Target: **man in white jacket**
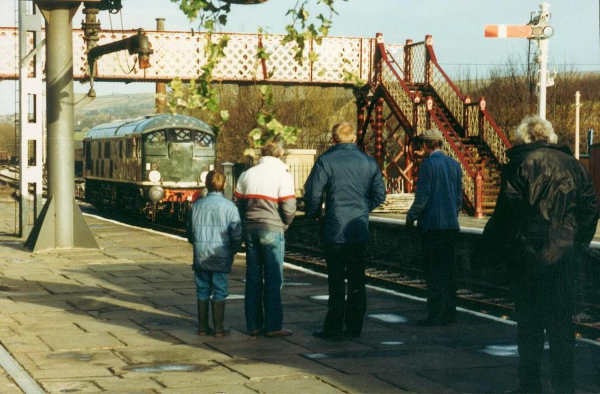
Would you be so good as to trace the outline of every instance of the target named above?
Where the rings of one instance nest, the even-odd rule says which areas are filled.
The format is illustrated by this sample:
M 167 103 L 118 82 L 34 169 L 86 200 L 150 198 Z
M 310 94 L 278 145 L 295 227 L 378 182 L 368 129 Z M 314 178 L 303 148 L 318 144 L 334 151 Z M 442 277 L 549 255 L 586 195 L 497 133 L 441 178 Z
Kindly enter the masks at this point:
M 247 328 L 252 336 L 263 334 L 268 337 L 279 337 L 292 335 L 293 331 L 282 328 L 283 316 L 280 293 L 283 282 L 283 262 L 285 246 L 284 232 L 292 222 L 296 211 L 296 202 L 293 178 L 286 165 L 279 159 L 283 154 L 282 146 L 274 142 L 269 142 L 261 150 L 262 156 L 257 165 L 244 172 L 238 180 L 235 193 L 243 224 L 247 269 L 246 275 L 245 308 Z

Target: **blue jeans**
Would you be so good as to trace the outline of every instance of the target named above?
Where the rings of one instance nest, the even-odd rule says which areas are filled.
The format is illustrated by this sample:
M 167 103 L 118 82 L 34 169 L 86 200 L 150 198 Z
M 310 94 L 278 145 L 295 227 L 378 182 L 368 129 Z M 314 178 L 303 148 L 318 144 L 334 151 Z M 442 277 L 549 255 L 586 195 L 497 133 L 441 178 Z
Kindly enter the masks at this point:
M 248 331 L 263 329 L 267 333 L 282 330 L 283 313 L 280 293 L 283 283 L 283 264 L 285 244 L 284 234 L 262 230 L 247 230 L 245 237 L 247 270 L 246 275 L 245 302 L 245 310 L 247 327 Z
M 210 299 L 212 294 L 212 299 L 216 301 L 223 300 L 229 295 L 228 290 L 228 273 L 208 271 L 195 271 L 195 277 L 197 299 L 201 301 L 206 301 Z

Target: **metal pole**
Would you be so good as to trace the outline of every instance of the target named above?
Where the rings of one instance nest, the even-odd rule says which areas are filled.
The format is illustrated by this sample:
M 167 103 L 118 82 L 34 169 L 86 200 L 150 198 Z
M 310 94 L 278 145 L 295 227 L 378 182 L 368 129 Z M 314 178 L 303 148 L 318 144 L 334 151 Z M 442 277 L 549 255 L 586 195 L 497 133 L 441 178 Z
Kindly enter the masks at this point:
M 537 40 L 540 52 L 539 56 L 540 66 L 539 96 L 538 107 L 538 114 L 542 119 L 546 119 L 546 101 L 547 79 L 547 64 L 548 60 L 549 38 L 542 37 Z M 542 3 L 540 6 L 540 15 L 542 16 L 547 14 L 548 16 L 549 4 L 547 3 Z
M 54 249 L 66 249 L 75 247 L 90 248 L 99 248 L 75 201 L 74 180 L 74 157 L 73 134 L 74 105 L 73 82 L 73 42 L 71 21 L 80 5 L 78 1 L 66 2 L 36 0 L 46 22 L 46 112 L 48 135 L 47 149 L 48 179 L 48 198 L 24 246 L 35 252 Z
M 74 147 L 73 143 L 74 107 L 73 78 L 73 44 L 71 23 L 72 17 L 70 8 L 66 6 L 58 6 L 48 11 L 49 17 L 46 26 L 47 53 L 46 58 L 48 136 L 48 196 L 53 196 L 55 211 L 55 247 L 60 248 L 71 248 L 73 244 L 73 212 L 74 190 Z
M 580 147 L 579 149 L 580 127 L 580 93 L 578 90 L 575 95 L 576 102 L 575 107 L 576 110 L 575 115 L 575 135 L 574 154 L 576 159 L 579 159 L 579 153 Z
M 538 114 L 542 119 L 546 119 L 546 101 L 547 79 L 548 39 L 539 39 L 540 56 L 540 76 L 539 85 L 538 108 Z
M 167 113 L 166 104 L 166 94 L 167 92 L 166 83 L 162 82 L 157 82 L 155 91 L 156 93 L 155 106 L 156 104 L 156 113 Z M 157 31 L 165 31 L 165 18 L 156 18 L 157 26 Z

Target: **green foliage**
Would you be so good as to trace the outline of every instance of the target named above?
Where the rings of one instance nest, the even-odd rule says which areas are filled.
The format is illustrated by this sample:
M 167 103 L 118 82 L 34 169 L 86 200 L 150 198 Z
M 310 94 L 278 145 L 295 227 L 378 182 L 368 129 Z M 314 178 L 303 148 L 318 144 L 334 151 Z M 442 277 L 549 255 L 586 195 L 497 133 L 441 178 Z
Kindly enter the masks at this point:
M 350 71 L 345 68 L 343 68 L 344 81 L 349 82 L 351 82 L 355 87 L 359 89 L 366 85 L 367 81 L 360 79 L 359 75 L 356 73 Z M 347 59 L 343 59 L 344 64 L 348 64 L 351 62 Z
M 207 58 L 200 77 L 186 86 L 180 79 L 174 79 L 170 85 L 173 92 L 167 100 L 171 113 L 182 112 L 198 109 L 209 114 L 207 120 L 217 134 L 230 117 L 227 111 L 221 111 L 218 91 L 213 85 L 213 71 L 222 58 L 229 39 L 226 35 L 221 36 L 217 42 L 213 41 L 212 36 L 217 27 L 227 24 L 227 15 L 231 9 L 230 2 L 252 4 L 256 2 L 255 0 L 244 1 L 222 0 L 170 0 L 179 5 L 180 10 L 191 20 L 198 20 L 200 24 L 208 33 L 205 48 Z M 331 25 L 331 18 L 334 13 L 334 0 L 298 0 L 294 9 L 289 9 L 286 15 L 291 16 L 291 23 L 286 26 L 286 34 L 280 44 L 294 43 L 294 58 L 301 66 L 305 58 L 304 55 L 307 43 L 313 40 L 320 45 L 323 37 L 327 36 Z M 256 119 L 259 126 L 249 133 L 253 146 L 258 147 L 274 136 L 279 136 L 289 143 L 295 142 L 300 129 L 295 127 L 282 125 L 275 117 L 271 108 L 273 103 L 272 90 L 266 87 L 261 87 L 263 106 Z M 307 6 L 315 4 L 324 6 L 327 15 L 320 13 L 312 20 Z M 258 47 L 256 55 L 257 60 L 267 60 L 271 56 L 264 48 Z M 310 50 L 307 55 L 309 62 L 316 62 L 318 55 Z M 256 0 L 261 3 L 266 0 Z M 350 72 L 348 78 L 352 78 Z M 259 29 L 260 34 L 264 31 Z
M 262 101 L 262 106 L 255 118 L 258 127 L 254 128 L 249 134 L 250 143 L 255 148 L 259 148 L 263 146 L 269 141 L 278 138 L 282 139 L 286 145 L 297 143 L 296 142 L 301 129 L 296 127 L 283 125 L 275 118 L 273 108 L 273 91 L 271 86 L 262 85 L 260 90 Z

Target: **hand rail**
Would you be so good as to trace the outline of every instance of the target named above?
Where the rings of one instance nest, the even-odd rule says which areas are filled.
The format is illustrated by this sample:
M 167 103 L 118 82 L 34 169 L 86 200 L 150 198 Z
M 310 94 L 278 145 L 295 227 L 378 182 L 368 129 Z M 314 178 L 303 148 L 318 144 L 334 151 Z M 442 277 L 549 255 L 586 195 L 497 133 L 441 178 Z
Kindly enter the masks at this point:
M 506 164 L 508 161 L 506 151 L 512 147 L 505 134 L 496 124 L 489 114 L 485 109 L 485 100 L 480 101 L 480 122 L 479 127 L 480 131 L 480 135 L 482 139 L 490 149 L 492 153 L 501 164 Z

